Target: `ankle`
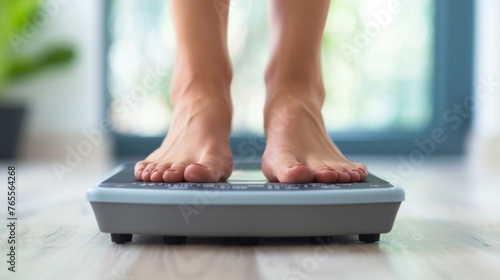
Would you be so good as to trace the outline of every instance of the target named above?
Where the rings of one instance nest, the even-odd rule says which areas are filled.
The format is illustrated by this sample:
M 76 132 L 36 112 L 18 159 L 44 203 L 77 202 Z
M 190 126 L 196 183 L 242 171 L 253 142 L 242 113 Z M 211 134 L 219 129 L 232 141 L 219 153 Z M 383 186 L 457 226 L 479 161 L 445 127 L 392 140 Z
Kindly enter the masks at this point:
M 289 80 L 298 81 L 304 83 L 322 83 L 321 76 L 321 59 L 319 55 L 310 55 L 294 52 L 296 53 L 292 53 L 280 49 L 273 51 L 265 72 L 265 77 L 266 83 L 276 82 Z
M 271 109 L 279 104 L 286 104 L 291 107 L 305 105 L 311 108 L 318 109 L 320 110 L 324 102 L 325 94 L 324 84 L 320 81 L 313 81 L 305 79 L 299 79 L 285 78 L 287 79 L 266 80 L 266 99 L 265 110 Z
M 303 101 L 312 99 L 316 102 L 323 103 L 325 91 L 322 79 L 321 68 L 319 62 L 301 63 L 296 63 L 281 59 L 276 58 L 272 58 L 266 69 L 265 76 L 265 80 L 267 95 L 267 99 L 273 99 L 279 96 L 284 95 L 293 96 L 298 99 Z
M 201 77 L 220 80 L 230 84 L 233 75 L 231 62 L 227 51 L 208 51 L 204 53 L 196 53 L 179 50 L 176 55 L 175 68 L 174 67 L 175 72 L 182 73 L 183 75 Z
M 179 69 L 174 70 L 170 90 L 170 95 L 174 106 L 179 100 L 196 98 L 197 99 L 205 97 L 213 99 L 222 99 L 226 102 L 231 103 L 230 94 L 230 88 L 232 77 L 232 70 L 218 71 L 207 71 L 203 69 L 197 70 L 183 68 Z

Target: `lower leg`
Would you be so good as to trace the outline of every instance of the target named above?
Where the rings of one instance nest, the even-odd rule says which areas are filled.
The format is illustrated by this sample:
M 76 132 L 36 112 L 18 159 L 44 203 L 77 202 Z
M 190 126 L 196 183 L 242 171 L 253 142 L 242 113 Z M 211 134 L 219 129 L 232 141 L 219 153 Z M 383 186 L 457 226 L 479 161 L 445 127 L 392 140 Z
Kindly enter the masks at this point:
M 363 180 L 367 173 L 366 168 L 363 164 L 351 162 L 346 159 L 329 137 L 324 125 L 321 113 L 321 109 L 324 99 L 324 88 L 321 75 L 321 53 L 320 44 L 329 6 L 330 0 L 272 0 L 271 5 L 271 58 L 266 73 L 267 98 L 265 108 L 265 130 L 267 142 L 262 162 L 264 174 L 270 181 L 293 182 L 351 182 Z
M 172 0 L 171 5 L 177 40 L 176 65 L 173 73 L 170 94 L 174 108 L 172 120 L 168 133 L 160 147 L 143 160 L 137 163 L 135 167 L 135 179 L 146 181 L 169 182 L 189 181 L 194 182 L 214 182 L 227 179 L 231 173 L 233 163 L 228 141 L 231 128 L 232 108 L 229 91 L 232 73 L 226 43 L 226 36 L 227 18 L 220 18 L 213 4 L 213 0 Z

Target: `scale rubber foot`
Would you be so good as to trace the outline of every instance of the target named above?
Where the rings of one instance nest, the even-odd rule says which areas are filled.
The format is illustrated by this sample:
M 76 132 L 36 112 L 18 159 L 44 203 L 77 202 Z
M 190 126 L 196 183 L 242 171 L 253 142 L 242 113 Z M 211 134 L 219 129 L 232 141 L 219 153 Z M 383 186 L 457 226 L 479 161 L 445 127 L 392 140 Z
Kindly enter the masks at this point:
M 178 245 L 186 243 L 186 236 L 163 236 L 163 242 L 164 244 L 173 245 Z
M 130 242 L 132 241 L 132 238 L 133 234 L 113 234 L 112 232 L 111 237 L 112 242 L 120 244 Z
M 258 244 L 260 240 L 260 238 L 258 237 L 240 237 L 236 239 L 236 243 L 239 245 L 246 246 L 253 246 Z
M 380 234 L 360 234 L 359 237 L 359 241 L 366 243 L 371 243 L 378 242 L 380 239 Z
M 312 244 L 317 245 L 327 244 L 328 242 L 328 236 L 310 236 L 309 238 L 309 242 Z

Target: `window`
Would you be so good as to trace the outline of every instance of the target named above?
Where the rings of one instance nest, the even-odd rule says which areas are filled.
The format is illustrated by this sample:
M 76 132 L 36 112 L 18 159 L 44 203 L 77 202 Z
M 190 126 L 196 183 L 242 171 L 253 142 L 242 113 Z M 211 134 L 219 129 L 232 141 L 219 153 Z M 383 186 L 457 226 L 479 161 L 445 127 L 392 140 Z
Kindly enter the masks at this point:
M 323 74 L 327 94 L 323 111 L 326 125 L 335 141 L 345 153 L 402 153 L 415 148 L 414 139 L 431 137 L 433 129 L 447 125 L 442 115 L 451 105 L 471 94 L 472 74 L 472 1 L 428 0 L 415 1 L 407 0 L 339 0 L 332 1 L 323 39 Z M 168 97 L 168 92 L 175 51 L 175 37 L 167 0 L 121 0 L 109 2 L 107 9 L 107 86 L 108 100 L 107 115 L 112 122 L 118 155 L 132 155 L 145 154 L 158 145 L 168 129 L 172 109 Z M 262 112 L 265 96 L 263 76 L 269 50 L 266 1 L 232 0 L 230 7 L 228 44 L 234 69 L 232 92 L 234 107 L 232 148 L 237 156 L 240 145 L 246 141 L 263 141 Z M 437 152 L 460 152 L 467 124 L 456 130 L 449 130 L 451 140 L 437 148 Z

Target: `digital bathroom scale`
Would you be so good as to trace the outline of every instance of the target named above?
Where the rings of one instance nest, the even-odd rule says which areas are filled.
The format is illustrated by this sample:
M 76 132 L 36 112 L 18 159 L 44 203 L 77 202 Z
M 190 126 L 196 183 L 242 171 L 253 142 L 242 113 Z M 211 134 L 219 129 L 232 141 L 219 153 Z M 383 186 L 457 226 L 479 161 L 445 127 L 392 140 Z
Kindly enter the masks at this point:
M 371 243 L 379 241 L 380 234 L 389 232 L 392 228 L 398 209 L 405 196 L 404 190 L 370 174 L 365 182 L 328 184 L 320 183 L 300 184 L 268 183 L 260 170 L 234 170 L 227 183 L 157 183 L 136 181 L 134 177 L 134 164 L 127 164 L 119 167 L 111 177 L 87 191 L 86 198 L 91 203 L 100 231 L 111 234 L 111 242 L 120 243 L 131 242 L 133 234 L 160 235 L 166 244 L 180 244 L 186 242 L 186 237 L 237 237 L 241 244 L 256 244 L 260 237 L 310 237 L 310 241 L 320 241 L 329 236 L 358 235 L 361 242 Z

